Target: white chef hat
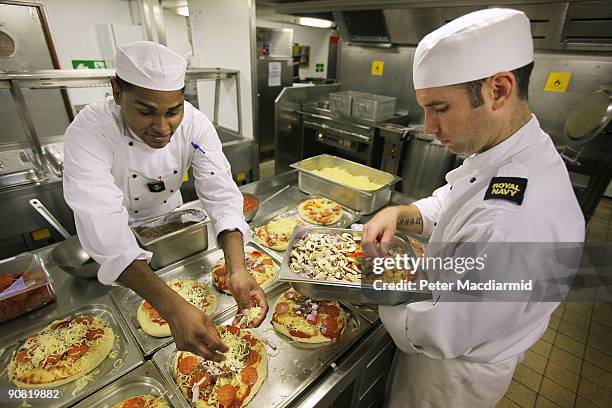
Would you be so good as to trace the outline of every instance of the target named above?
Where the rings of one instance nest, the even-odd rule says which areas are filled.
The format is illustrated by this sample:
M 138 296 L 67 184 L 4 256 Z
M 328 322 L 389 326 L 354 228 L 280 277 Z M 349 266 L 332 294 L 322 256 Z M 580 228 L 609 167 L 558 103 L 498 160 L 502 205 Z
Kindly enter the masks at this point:
M 490 77 L 500 71 L 510 71 L 526 65 L 533 61 L 533 45 L 529 20 L 523 12 L 511 9 L 491 8 L 470 13 L 456 19 L 425 36 L 419 43 L 415 52 L 413 68 L 413 79 L 415 89 L 452 85 Z
M 171 91 L 183 89 L 185 83 L 184 80 L 187 64 L 186 60 L 182 56 L 168 48 L 160 44 L 147 41 L 137 41 L 118 47 L 116 54 L 116 70 L 117 76 L 123 80 L 139 87 L 162 91 Z

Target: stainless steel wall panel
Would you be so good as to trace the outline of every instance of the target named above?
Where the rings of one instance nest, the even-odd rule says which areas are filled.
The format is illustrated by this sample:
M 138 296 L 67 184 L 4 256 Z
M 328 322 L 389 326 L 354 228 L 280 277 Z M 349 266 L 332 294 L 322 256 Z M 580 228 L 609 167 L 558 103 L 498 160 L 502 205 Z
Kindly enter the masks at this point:
M 411 47 L 377 48 L 370 48 L 341 44 L 340 59 L 338 70 L 338 81 L 346 85 L 347 89 L 394 97 L 397 99 L 396 111 L 408 111 L 412 118 L 413 112 L 417 115 L 414 119 L 419 119 L 421 109 L 416 102 L 412 81 L 412 66 L 415 49 Z M 384 61 L 383 76 L 378 76 L 371 75 L 372 60 Z
M 539 119 L 542 126 L 553 138 L 556 144 L 567 144 L 571 142 L 563 136 L 563 124 L 571 109 L 578 104 L 579 100 L 612 80 L 612 55 L 559 52 L 542 52 L 535 53 L 535 65 L 530 84 L 529 97 L 531 108 Z M 415 47 L 398 47 L 390 49 L 368 48 L 343 44 L 340 51 L 339 80 L 347 89 L 397 97 L 397 110 L 404 109 L 408 110 L 412 123 L 423 123 L 423 110 L 417 103 L 412 81 L 412 67 Z M 572 76 L 567 92 L 563 93 L 543 91 L 550 71 L 571 72 Z M 385 62 L 383 76 L 371 76 L 370 71 L 372 60 L 381 60 Z

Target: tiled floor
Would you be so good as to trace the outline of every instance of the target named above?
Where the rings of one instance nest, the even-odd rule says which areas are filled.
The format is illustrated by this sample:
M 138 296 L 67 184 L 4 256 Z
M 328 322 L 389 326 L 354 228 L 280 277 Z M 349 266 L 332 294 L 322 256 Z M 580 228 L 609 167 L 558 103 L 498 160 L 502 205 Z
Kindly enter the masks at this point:
M 553 314 L 546 334 L 525 354 L 525 360 L 518 366 L 511 384 L 503 400 L 498 404 L 498 408 L 534 407 L 541 408 L 555 407 L 568 408 L 612 408 L 612 304 L 600 301 L 582 302 L 568 302 L 563 303 Z M 612 241 L 612 199 L 603 198 L 587 228 L 587 241 L 591 242 Z

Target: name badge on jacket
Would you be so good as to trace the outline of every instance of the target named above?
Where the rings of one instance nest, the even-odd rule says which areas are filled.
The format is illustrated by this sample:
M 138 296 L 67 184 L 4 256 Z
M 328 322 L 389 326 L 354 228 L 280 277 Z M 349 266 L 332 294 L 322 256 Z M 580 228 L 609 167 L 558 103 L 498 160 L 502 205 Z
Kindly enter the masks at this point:
M 512 177 L 493 177 L 485 194 L 484 200 L 493 199 L 501 199 L 511 201 L 521 205 L 523 200 L 528 180 L 526 178 Z
M 147 183 L 148 188 L 150 192 L 155 193 L 165 191 L 165 183 L 162 181 L 158 181 L 156 182 L 151 182 Z

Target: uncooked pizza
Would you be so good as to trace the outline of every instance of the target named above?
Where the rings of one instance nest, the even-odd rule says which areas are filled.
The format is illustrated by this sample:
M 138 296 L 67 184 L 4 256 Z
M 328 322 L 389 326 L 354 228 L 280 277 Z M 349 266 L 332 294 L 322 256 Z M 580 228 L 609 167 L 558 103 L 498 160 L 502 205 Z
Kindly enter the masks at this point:
M 245 250 L 245 263 L 247 271 L 251 274 L 256 281 L 258 285 L 262 285 L 274 278 L 277 272 L 277 268 L 272 259 L 268 255 L 256 250 Z M 224 293 L 231 294 L 228 288 L 227 275 L 227 271 L 224 258 L 222 258 L 216 262 L 212 269 L 212 284 Z
M 338 302 L 326 300 L 314 300 L 304 296 L 290 288 L 278 298 L 274 306 L 274 311 L 272 322 L 274 329 L 280 333 L 287 336 L 296 341 L 306 343 L 321 343 L 331 341 L 340 337 L 347 324 L 347 315 Z
M 112 349 L 115 337 L 112 328 L 103 320 L 97 317 L 89 315 L 81 315 L 66 319 L 54 321 L 41 331 L 31 335 L 13 356 L 8 366 L 8 375 L 11 382 L 21 387 L 56 387 L 73 381 L 85 375 L 97 367 L 107 356 Z
M 166 283 L 182 297 L 197 308 L 207 314 L 212 314 L 216 309 L 217 302 L 215 294 L 207 284 L 190 279 L 172 279 Z M 161 316 L 155 308 L 148 302 L 143 300 L 139 306 L 137 312 L 137 320 L 143 331 L 151 336 L 160 337 L 166 337 L 171 335 L 169 324 Z
M 229 351 L 224 354 L 226 359 L 220 363 L 205 359 L 189 352 L 177 352 L 173 362 L 175 382 L 185 397 L 195 406 L 199 408 L 217 407 L 232 408 L 238 408 L 246 405 L 259 390 L 267 374 L 267 355 L 264 343 L 253 335 L 250 331 L 232 326 L 219 326 L 219 333 L 224 343 L 229 347 Z
M 275 250 L 283 251 L 287 249 L 291 237 L 296 226 L 303 226 L 308 225 L 296 215 L 277 218 L 262 226 L 255 229 L 255 236 L 258 242 L 265 246 Z
M 298 209 L 300 216 L 310 223 L 321 225 L 329 225 L 338 222 L 342 216 L 342 207 L 334 201 L 326 198 L 315 198 L 306 200 L 299 204 Z
M 125 400 L 119 403 L 114 405 L 113 408 L 169 408 L 168 404 L 163 397 L 157 397 L 150 395 L 139 395 Z

